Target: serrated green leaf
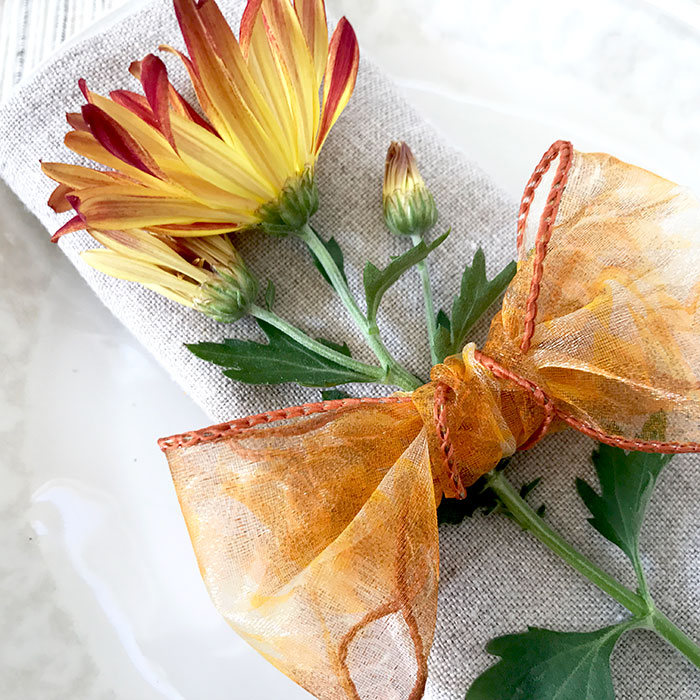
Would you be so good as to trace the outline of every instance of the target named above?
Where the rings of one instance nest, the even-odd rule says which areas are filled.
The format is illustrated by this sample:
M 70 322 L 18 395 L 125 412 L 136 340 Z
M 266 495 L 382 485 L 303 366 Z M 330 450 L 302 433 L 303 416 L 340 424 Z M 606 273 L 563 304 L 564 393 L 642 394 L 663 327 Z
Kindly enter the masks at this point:
M 334 237 L 330 238 L 327 242 L 318 237 L 326 248 L 331 257 L 338 268 L 345 282 L 348 282 L 344 268 L 344 258 L 342 250 Z M 314 264 L 326 281 L 331 284 L 330 278 L 312 250 Z
M 228 339 L 221 343 L 198 343 L 187 346 L 196 356 L 225 368 L 224 374 L 232 379 L 249 384 L 277 384 L 293 382 L 309 387 L 328 387 L 344 383 L 368 381 L 368 377 L 353 371 L 316 354 L 266 322 L 258 320 L 258 324 L 269 340 L 267 344 L 244 340 Z M 346 345 L 340 346 L 329 341 L 322 341 L 325 345 L 349 355 L 349 350 Z
M 321 391 L 321 397 L 323 401 L 329 401 L 342 399 L 346 398 L 350 398 L 350 395 L 345 392 L 341 390 L 335 389 L 327 389 Z
M 621 449 L 602 444 L 593 454 L 593 463 L 600 483 L 601 491 L 600 495 L 585 481 L 578 478 L 576 482 L 578 493 L 593 516 L 589 521 L 598 532 L 621 549 L 633 563 L 638 555 L 639 537 L 647 507 L 659 475 L 672 456 L 634 452 L 626 452 Z
M 341 344 L 322 338 L 317 338 L 316 341 L 331 349 L 337 352 L 346 356 L 351 357 L 351 352 L 349 347 L 346 342 Z
M 499 512 L 509 516 L 508 509 L 493 490 L 488 485 L 487 477 L 481 477 L 467 489 L 467 495 L 465 499 L 443 498 L 437 510 L 438 524 L 460 524 L 465 518 L 473 517 L 475 513 L 480 512 L 485 516 L 495 512 Z M 494 470 L 499 471 L 504 470 L 510 460 L 507 458 L 500 461 Z
M 438 524 L 460 524 L 465 518 L 472 517 L 479 511 L 486 515 L 492 512 L 499 506 L 500 502 L 494 491 L 489 488 L 486 480 L 483 476 L 467 489 L 467 497 L 462 500 L 450 498 L 443 498 L 437 510 Z
M 446 239 L 450 232 L 449 230 L 427 246 L 423 241 L 403 254 L 393 259 L 386 268 L 381 270 L 369 262 L 365 265 L 363 279 L 367 303 L 367 318 L 375 321 L 380 302 L 385 292 L 409 269 L 424 259 Z
M 272 311 L 274 303 L 276 293 L 276 289 L 274 284 L 272 280 L 268 280 L 264 296 L 265 306 L 268 311 Z
M 455 298 L 452 305 L 450 329 L 450 342 L 448 348 L 443 348 L 444 353 L 440 359 L 461 352 L 466 341 L 468 332 L 490 306 L 504 291 L 514 276 L 517 268 L 515 261 L 510 263 L 492 280 L 487 280 L 486 271 L 485 256 L 483 251 L 480 247 L 473 257 L 472 264 L 466 266 L 462 277 L 459 294 Z
M 616 643 L 628 626 L 623 624 L 587 633 L 564 633 L 538 628 L 529 628 L 526 633 L 503 636 L 492 640 L 487 646 L 487 652 L 502 657 L 497 663 L 479 676 L 466 693 L 466 700 L 614 700 L 615 696 L 610 669 L 610 657 Z

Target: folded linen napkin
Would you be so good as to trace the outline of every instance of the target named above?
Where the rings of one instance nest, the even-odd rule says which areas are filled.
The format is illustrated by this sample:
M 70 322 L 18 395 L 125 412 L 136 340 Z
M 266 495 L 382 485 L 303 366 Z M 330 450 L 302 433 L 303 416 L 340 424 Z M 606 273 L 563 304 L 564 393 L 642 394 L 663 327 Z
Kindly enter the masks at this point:
M 385 232 L 380 213 L 380 190 L 383 159 L 388 142 L 397 137 L 408 141 L 419 158 L 421 170 L 437 199 L 443 228 L 451 224 L 453 233 L 433 267 L 437 306 L 444 306 L 458 286 L 461 270 L 479 244 L 485 248 L 491 275 L 514 257 L 517 207 L 473 163 L 440 139 L 375 67 L 363 60 L 355 94 L 324 148 L 317 171 L 322 202 L 315 222 L 322 233 L 335 235 L 347 253 L 347 271 L 357 293 L 366 250 L 379 265 L 403 250 L 406 244 Z M 610 623 L 623 611 L 504 519 L 478 517 L 460 525 L 441 528 L 441 594 L 426 697 L 444 700 L 461 698 L 470 681 L 492 661 L 482 649 L 490 636 L 523 630 L 527 624 L 566 630 Z M 45 204 L 54 184 L 39 173 L 38 160 L 78 160 L 63 145 L 64 114 L 82 103 L 76 80 L 85 76 L 91 89 L 101 93 L 130 85 L 127 66 L 162 43 L 182 44 L 169 0 L 157 0 L 95 38 L 72 47 L 17 92 L 0 111 L 0 174 L 50 232 L 63 222 Z M 106 277 L 82 264 L 77 253 L 94 245 L 87 233 L 64 237 L 59 244 L 95 292 L 215 421 L 318 399 L 317 391 L 290 386 L 252 387 L 231 383 L 216 368 L 197 359 L 183 347 L 183 342 L 220 339 L 227 336 L 258 337 L 253 325 L 245 321 L 232 328 L 218 324 L 135 285 Z M 644 545 L 652 588 L 659 603 L 691 636 L 700 637 L 700 526 L 695 522 L 700 492 L 696 476 L 700 460 L 696 457 L 676 457 L 661 481 L 652 505 Z M 584 524 L 586 515 L 573 490 L 574 476 L 591 476 L 588 461 L 592 443 L 580 435 L 568 432 L 551 437 L 534 451 L 519 456 L 512 470 L 517 480 L 545 476 L 537 496 L 548 504 L 548 517 L 589 554 L 633 584 L 622 557 Z M 319 276 L 314 283 L 305 250 L 294 240 L 275 241 L 254 233 L 239 236 L 241 253 L 263 281 L 268 275 L 276 281 L 278 310 L 308 331 L 348 341 L 363 359 L 360 340 L 341 313 L 330 321 L 331 291 Z M 637 631 L 623 640 L 615 655 L 617 695 L 620 699 L 697 698 L 700 694 L 696 672 L 661 641 Z M 420 293 L 416 276 L 409 273 L 388 295 L 380 319 L 388 346 L 413 372 L 424 373 L 429 355 L 423 329 Z M 239 20 L 244 0 L 226 0 L 220 5 L 234 24 Z M 55 254 L 46 236 L 47 255 Z M 172 426 L 174 431 L 198 426 Z

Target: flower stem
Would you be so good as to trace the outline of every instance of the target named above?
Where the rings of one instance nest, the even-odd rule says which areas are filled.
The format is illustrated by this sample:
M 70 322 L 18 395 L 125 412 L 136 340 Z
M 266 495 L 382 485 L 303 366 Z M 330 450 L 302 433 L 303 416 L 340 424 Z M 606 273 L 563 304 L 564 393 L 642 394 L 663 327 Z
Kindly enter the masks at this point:
M 333 287 L 356 324 L 363 334 L 368 344 L 381 364 L 384 371 L 381 381 L 386 384 L 396 385 L 407 391 L 411 391 L 422 385 L 421 381 L 406 370 L 392 357 L 380 338 L 378 326 L 375 321 L 369 321 L 360 309 L 349 288 L 341 272 L 326 247 L 313 229 L 307 223 L 297 234 L 307 245 L 320 263 L 327 275 Z
M 385 374 L 383 367 L 370 365 L 354 359 L 335 350 L 312 338 L 271 311 L 262 308 L 256 305 L 252 305 L 249 310 L 250 315 L 260 320 L 265 321 L 290 337 L 306 348 L 331 361 L 365 377 L 366 381 L 377 382 L 382 382 Z
M 523 529 L 528 531 L 573 568 L 630 611 L 642 625 L 655 631 L 688 658 L 696 667 L 700 668 L 700 647 L 663 614 L 655 606 L 648 594 L 643 596 L 636 593 L 624 586 L 580 552 L 575 549 L 542 519 L 525 501 L 505 477 L 502 471 L 492 471 L 486 478 L 489 487 L 495 492 L 506 507 L 513 518 Z
M 655 631 L 662 637 L 687 657 L 696 667 L 700 669 L 700 647 L 662 613 L 655 608 L 651 615 L 649 627 Z
M 645 617 L 650 613 L 646 600 L 621 584 L 586 557 L 576 550 L 545 522 L 525 501 L 505 477 L 502 471 L 493 471 L 487 477 L 487 484 L 498 496 L 518 524 L 537 538 L 562 559 L 630 611 L 637 617 Z
M 429 340 L 431 359 L 433 365 L 437 364 L 442 360 L 438 356 L 436 345 L 436 323 L 431 284 L 427 260 L 425 259 L 416 264 L 421 279 L 427 328 Z M 423 240 L 421 235 L 415 235 L 411 237 L 414 246 L 420 244 Z

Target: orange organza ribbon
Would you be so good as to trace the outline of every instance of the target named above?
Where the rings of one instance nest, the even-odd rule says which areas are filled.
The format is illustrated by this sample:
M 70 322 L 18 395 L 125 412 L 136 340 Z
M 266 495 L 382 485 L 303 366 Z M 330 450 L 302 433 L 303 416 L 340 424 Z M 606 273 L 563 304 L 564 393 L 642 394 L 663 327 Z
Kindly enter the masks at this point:
M 655 175 L 606 155 L 576 153 L 568 142 L 556 142 L 544 156 L 526 187 L 518 222 L 518 271 L 494 320 L 483 354 L 472 345 L 432 369 L 431 382 L 411 394 L 378 399 L 343 399 L 279 410 L 162 440 L 202 574 L 214 603 L 232 627 L 279 669 L 322 700 L 407 700 L 423 696 L 436 615 L 439 560 L 436 502 L 444 497 L 464 497 L 466 488 L 505 457 L 533 445 L 548 431 L 570 426 L 603 442 L 629 449 L 656 452 L 700 452 L 700 314 L 700 205 L 687 191 Z

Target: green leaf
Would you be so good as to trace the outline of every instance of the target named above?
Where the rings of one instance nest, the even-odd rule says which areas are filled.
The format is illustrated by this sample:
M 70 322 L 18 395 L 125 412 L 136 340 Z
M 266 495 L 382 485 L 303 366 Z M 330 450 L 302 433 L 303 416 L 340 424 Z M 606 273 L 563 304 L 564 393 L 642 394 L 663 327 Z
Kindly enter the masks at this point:
M 319 239 L 326 248 L 331 257 L 338 268 L 345 282 L 348 282 L 344 268 L 344 258 L 342 250 L 334 237 L 330 238 L 327 242 L 322 240 L 319 236 Z M 321 263 L 312 251 L 315 266 L 327 282 L 331 285 L 331 281 Z
M 466 340 L 468 332 L 490 306 L 504 291 L 514 276 L 517 268 L 515 261 L 510 263 L 492 280 L 487 280 L 485 258 L 484 251 L 480 247 L 474 255 L 471 266 L 467 265 L 462 277 L 459 295 L 453 301 L 451 316 L 450 341 L 449 346 L 442 358 L 461 352 Z
M 443 498 L 437 510 L 438 524 L 458 524 L 468 517 L 473 517 L 475 513 L 480 512 L 485 516 L 497 512 L 510 516 L 507 508 L 494 491 L 489 487 L 487 477 L 481 477 L 467 489 L 467 497 L 463 499 Z M 525 496 L 540 482 L 537 478 L 534 483 L 526 484 L 521 491 L 521 496 L 525 490 Z M 500 461 L 495 470 L 500 471 L 505 469 L 510 460 L 506 458 Z
M 436 323 L 434 344 L 437 357 L 442 360 L 450 355 L 451 341 L 451 327 L 450 320 L 446 313 L 441 308 L 436 317 Z
M 278 384 L 292 382 L 311 387 L 327 387 L 352 382 L 367 382 L 368 378 L 321 356 L 310 350 L 266 322 L 258 320 L 257 323 L 268 338 L 267 344 L 244 340 L 228 339 L 221 343 L 210 343 L 206 342 L 187 345 L 191 352 L 200 358 L 226 368 L 225 375 L 238 381 L 250 384 Z M 321 341 L 326 345 L 349 355 L 349 350 L 346 345 L 340 346 L 329 341 Z
M 607 539 L 618 546 L 630 559 L 633 563 L 638 555 L 639 536 L 645 513 L 659 475 L 665 466 L 670 460 L 672 456 L 634 452 L 626 452 L 621 449 L 601 444 L 593 454 L 593 463 L 600 483 L 601 491 L 600 495 L 585 481 L 578 478 L 576 483 L 578 492 L 593 517 L 588 520 L 594 528 Z
M 329 401 L 342 399 L 346 398 L 350 398 L 350 395 L 345 392 L 341 390 L 335 389 L 327 389 L 321 391 L 321 395 L 322 401 Z
M 615 645 L 629 625 L 622 624 L 587 633 L 562 633 L 540 628 L 529 628 L 526 633 L 503 636 L 492 640 L 487 647 L 487 652 L 502 657 L 499 661 L 476 679 L 467 692 L 465 700 L 614 700 L 615 696 L 610 669 L 610 657 Z
M 405 272 L 424 259 L 446 239 L 450 232 L 449 230 L 427 246 L 423 241 L 403 254 L 393 259 L 385 269 L 381 270 L 371 263 L 367 263 L 364 269 L 363 279 L 367 303 L 367 316 L 370 321 L 375 320 L 380 302 L 384 294 L 401 276 Z
M 276 293 L 276 289 L 274 283 L 270 280 L 268 280 L 264 296 L 265 306 L 268 311 L 272 311 L 272 306 L 273 308 Z
M 329 340 L 321 338 L 317 338 L 316 340 L 323 345 L 335 351 L 348 357 L 351 357 L 351 352 L 349 347 L 347 343 L 339 344 Z

